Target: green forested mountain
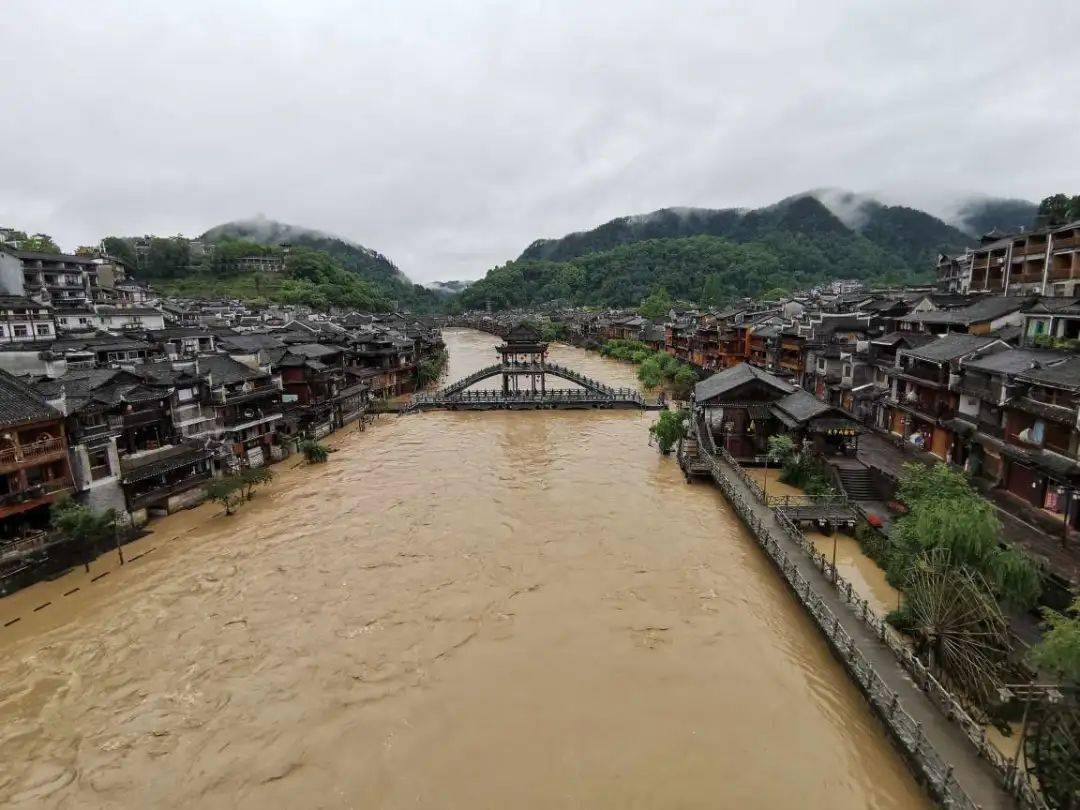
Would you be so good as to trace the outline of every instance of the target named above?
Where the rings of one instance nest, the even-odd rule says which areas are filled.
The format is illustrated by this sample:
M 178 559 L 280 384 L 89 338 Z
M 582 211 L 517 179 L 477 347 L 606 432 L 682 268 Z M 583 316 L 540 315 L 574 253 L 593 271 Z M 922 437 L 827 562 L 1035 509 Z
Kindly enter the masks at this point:
M 409 283 L 407 279 L 389 258 L 376 251 L 354 242 L 336 237 L 317 230 L 292 225 L 259 217 L 248 220 L 238 220 L 218 225 L 204 233 L 201 238 L 204 242 L 216 244 L 227 239 L 240 240 L 266 246 L 292 245 L 325 252 L 347 269 L 370 281 L 378 282 Z
M 665 209 L 649 215 L 616 219 L 591 231 L 572 234 L 557 240 L 540 240 L 529 246 L 519 259 L 492 270 L 456 299 L 460 306 L 519 306 L 560 299 L 576 304 L 633 306 L 655 289 L 665 289 L 672 297 L 699 302 L 761 293 L 769 290 L 803 288 L 837 278 L 858 278 L 873 282 L 900 282 L 930 279 L 937 252 L 959 250 L 972 241 L 967 235 L 922 211 L 861 200 L 841 218 L 815 196 L 800 195 L 764 209 L 750 210 Z
M 138 276 L 154 282 L 164 293 L 173 295 L 275 300 L 288 303 L 303 303 L 322 309 L 335 306 L 381 311 L 395 306 L 416 311 L 431 311 L 438 306 L 440 295 L 408 280 L 387 257 L 361 245 L 317 231 L 261 218 L 222 224 L 205 232 L 196 243 L 183 237 L 151 237 L 140 257 L 136 249 L 136 238 L 107 237 L 102 241 L 106 250 L 137 268 Z M 243 272 L 235 267 L 237 258 L 264 255 L 284 258 L 284 273 Z
M 202 234 L 203 241 L 216 244 L 233 240 L 241 240 L 267 246 L 279 247 L 283 245 L 324 253 L 338 265 L 371 285 L 379 297 L 397 304 L 398 308 L 429 312 L 439 304 L 439 297 L 435 292 L 413 283 L 384 255 L 363 245 L 312 229 L 300 227 L 259 217 L 254 219 L 229 222 L 215 227 Z
M 861 210 L 864 217 L 856 226 L 859 233 L 880 247 L 898 256 L 915 272 L 923 272 L 934 266 L 940 253 L 957 253 L 973 243 L 971 237 L 962 231 L 923 211 L 902 206 L 888 206 L 874 202 L 866 202 Z
M 757 295 L 770 290 L 803 288 L 835 278 L 862 278 L 894 283 L 912 279 L 906 263 L 857 234 L 816 233 L 775 230 L 752 242 L 737 242 L 723 237 L 707 236 L 647 240 L 587 254 L 565 261 L 520 259 L 493 269 L 454 300 L 463 309 L 481 308 L 488 302 L 500 309 L 558 301 L 577 305 L 636 306 L 651 292 L 661 289 L 674 298 L 716 305 L 734 297 Z
M 994 230 L 1009 233 L 1033 226 L 1039 207 L 1038 203 L 1017 199 L 976 198 L 963 203 L 959 209 L 956 218 L 958 226 L 971 235 L 977 237 Z
M 563 261 L 590 253 L 649 239 L 708 235 L 725 237 L 737 242 L 757 241 L 779 231 L 850 236 L 859 235 L 905 262 L 912 272 L 923 272 L 932 264 L 938 252 L 959 251 L 972 242 L 970 235 L 922 211 L 901 206 L 887 206 L 871 199 L 843 192 L 830 192 L 824 201 L 813 194 L 798 195 L 762 209 L 665 209 L 644 215 L 621 217 L 591 230 L 570 234 L 559 239 L 542 239 L 531 244 L 521 255 L 520 259 L 545 259 Z

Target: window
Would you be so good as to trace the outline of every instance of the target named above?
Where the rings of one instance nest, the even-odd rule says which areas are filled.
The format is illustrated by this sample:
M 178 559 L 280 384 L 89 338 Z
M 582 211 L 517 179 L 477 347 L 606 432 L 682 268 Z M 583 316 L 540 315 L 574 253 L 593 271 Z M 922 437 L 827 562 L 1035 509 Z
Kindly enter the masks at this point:
M 29 332 L 28 327 L 24 325 L 15 325 L 13 328 L 13 335 L 17 337 L 24 337 L 28 336 Z
M 51 333 L 50 326 L 46 324 L 38 324 L 36 327 L 36 331 L 37 335 L 42 336 L 49 336 Z

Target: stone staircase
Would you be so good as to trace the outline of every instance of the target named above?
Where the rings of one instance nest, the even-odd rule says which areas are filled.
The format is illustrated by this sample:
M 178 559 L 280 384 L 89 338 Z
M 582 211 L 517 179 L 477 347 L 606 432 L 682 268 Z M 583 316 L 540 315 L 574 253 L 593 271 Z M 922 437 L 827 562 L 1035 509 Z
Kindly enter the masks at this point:
M 881 500 L 882 496 L 869 470 L 862 466 L 840 466 L 836 468 L 842 486 L 849 499 L 853 501 L 874 501 Z

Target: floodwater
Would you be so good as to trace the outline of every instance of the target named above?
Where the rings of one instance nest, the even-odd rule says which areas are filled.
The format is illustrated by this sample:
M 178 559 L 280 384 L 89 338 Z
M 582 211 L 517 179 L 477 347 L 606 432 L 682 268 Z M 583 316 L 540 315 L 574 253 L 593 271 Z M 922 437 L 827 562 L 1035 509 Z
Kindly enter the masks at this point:
M 675 463 L 647 445 L 648 413 L 615 412 L 435 413 L 385 418 L 368 431 L 338 434 L 329 463 L 309 468 L 292 459 L 277 467 L 277 479 L 229 519 L 210 504 L 162 520 L 127 552 L 146 555 L 119 568 L 114 558 L 0 600 L 0 619 L 21 618 L 0 633 L 0 804 L 16 807 L 101 808 L 189 807 L 210 808 L 921 808 L 929 805 L 861 697 L 717 491 L 704 484 L 686 485 Z M 492 362 L 493 337 L 449 329 L 450 379 Z M 634 368 L 571 348 L 556 347 L 555 359 L 614 384 L 632 384 Z
M 867 600 L 871 609 L 882 619 L 891 611 L 898 609 L 900 596 L 899 591 L 887 582 L 884 570 L 877 565 L 874 560 L 864 554 L 856 539 L 849 535 L 838 532 L 831 536 L 818 532 L 805 532 L 807 536 L 828 561 L 832 562 L 834 549 L 837 570 L 840 576 L 850 582 L 855 592 L 863 599 Z

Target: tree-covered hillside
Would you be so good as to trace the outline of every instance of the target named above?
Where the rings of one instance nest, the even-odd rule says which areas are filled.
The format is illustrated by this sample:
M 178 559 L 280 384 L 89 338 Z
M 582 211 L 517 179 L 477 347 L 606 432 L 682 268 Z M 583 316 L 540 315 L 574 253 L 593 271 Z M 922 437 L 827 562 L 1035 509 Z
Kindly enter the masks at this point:
M 1026 200 L 1012 199 L 977 198 L 967 201 L 960 207 L 956 217 L 957 225 L 971 235 L 977 237 L 995 230 L 1006 233 L 1010 233 L 1033 226 L 1039 208 L 1038 204 Z
M 865 218 L 858 227 L 859 233 L 883 249 L 892 253 L 904 261 L 913 271 L 920 272 L 933 267 L 940 253 L 953 254 L 961 251 L 973 242 L 969 235 L 933 216 L 917 209 L 901 206 L 888 206 L 870 202 L 863 209 Z
M 939 252 L 957 252 L 973 242 L 969 235 L 922 211 L 901 206 L 887 206 L 873 200 L 849 195 L 832 196 L 838 211 L 843 206 L 843 219 L 830 209 L 828 196 L 824 201 L 813 194 L 804 194 L 789 198 L 769 207 L 747 211 L 738 209 L 665 209 L 645 215 L 622 217 L 588 231 L 570 234 L 560 239 L 538 240 L 525 249 L 520 258 L 565 261 L 591 253 L 650 239 L 706 235 L 723 237 L 736 242 L 749 243 L 772 239 L 777 233 L 804 234 L 858 242 L 860 237 L 891 257 L 885 263 L 890 268 L 897 260 L 911 273 L 928 273 Z
M 482 308 L 488 301 L 495 308 L 527 306 L 554 301 L 577 305 L 636 306 L 650 293 L 662 289 L 673 298 L 699 302 L 720 303 L 731 298 L 759 294 L 769 290 L 803 288 L 835 278 L 861 278 L 887 282 L 912 281 L 912 275 L 906 263 L 855 233 L 797 232 L 776 229 L 751 242 L 737 242 L 726 238 L 710 236 L 647 240 L 580 256 L 564 262 L 520 259 L 495 268 L 456 298 L 453 304 L 464 309 Z
M 259 217 L 254 219 L 229 222 L 210 229 L 201 237 L 203 241 L 215 245 L 231 239 L 257 243 L 264 246 L 300 248 L 324 253 L 333 259 L 336 264 L 372 285 L 381 297 L 396 303 L 399 308 L 427 312 L 439 305 L 439 296 L 433 291 L 413 283 L 384 255 L 362 245 L 317 230 L 291 225 Z
M 149 241 L 111 236 L 103 239 L 103 248 L 136 269 L 138 277 L 154 282 L 165 294 L 199 297 L 230 297 L 304 303 L 320 308 L 331 306 L 380 310 L 396 307 L 424 313 L 438 308 L 441 298 L 436 292 L 410 282 L 387 257 L 363 246 L 316 231 L 261 218 L 224 224 L 209 230 L 197 240 L 177 237 L 151 237 Z M 281 274 L 242 270 L 236 260 L 256 255 L 281 258 L 285 270 Z
M 201 236 L 201 240 L 212 245 L 230 239 L 267 246 L 289 245 L 325 252 L 347 269 L 370 281 L 401 283 L 409 284 L 408 280 L 389 258 L 376 251 L 359 244 L 316 230 L 292 225 L 260 217 L 254 219 L 234 221 L 215 226 Z

